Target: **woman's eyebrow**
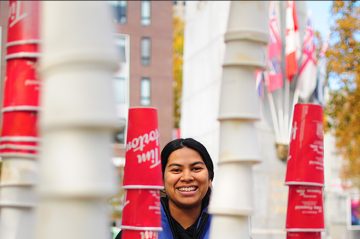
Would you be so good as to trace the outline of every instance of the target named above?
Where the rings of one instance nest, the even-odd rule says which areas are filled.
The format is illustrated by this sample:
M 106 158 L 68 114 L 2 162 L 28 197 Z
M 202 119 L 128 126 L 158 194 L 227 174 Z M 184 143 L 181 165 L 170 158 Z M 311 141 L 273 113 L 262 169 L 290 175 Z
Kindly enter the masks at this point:
M 174 164 L 169 164 L 168 167 L 182 167 L 182 165 L 180 164 L 172 163 Z
M 205 165 L 205 163 L 201 161 L 197 161 L 190 164 L 191 168 L 192 167 L 199 164 L 204 165 Z M 170 164 L 166 167 L 182 167 L 185 165 L 174 163 Z
M 202 161 L 198 161 L 193 163 L 190 165 L 193 166 L 200 164 L 204 165 L 206 164 Z

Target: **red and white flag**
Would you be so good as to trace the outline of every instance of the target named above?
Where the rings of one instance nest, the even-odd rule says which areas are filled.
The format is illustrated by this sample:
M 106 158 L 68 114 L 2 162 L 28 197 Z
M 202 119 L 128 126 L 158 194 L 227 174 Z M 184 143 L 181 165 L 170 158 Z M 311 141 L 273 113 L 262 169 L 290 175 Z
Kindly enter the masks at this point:
M 315 46 L 314 41 L 314 32 L 311 23 L 310 19 L 308 19 L 307 24 L 302 52 L 302 58 L 297 85 L 297 90 L 298 88 L 300 98 L 302 98 L 305 102 L 309 100 L 310 97 L 314 91 L 316 87 L 317 79 L 317 63 Z
M 287 1 L 286 16 L 286 48 L 285 46 L 286 52 L 286 75 L 288 80 L 291 81 L 296 74 L 298 70 L 298 67 L 297 60 L 299 56 L 297 55 L 297 51 L 299 48 L 299 39 L 298 24 L 295 5 L 295 1 Z
M 265 80 L 267 87 L 268 92 L 272 92 L 283 87 L 283 77 L 281 69 L 281 53 L 282 43 L 280 33 L 280 29 L 276 9 L 275 1 L 270 1 L 269 22 L 269 32 L 270 38 L 268 46 L 268 71 L 266 75 Z

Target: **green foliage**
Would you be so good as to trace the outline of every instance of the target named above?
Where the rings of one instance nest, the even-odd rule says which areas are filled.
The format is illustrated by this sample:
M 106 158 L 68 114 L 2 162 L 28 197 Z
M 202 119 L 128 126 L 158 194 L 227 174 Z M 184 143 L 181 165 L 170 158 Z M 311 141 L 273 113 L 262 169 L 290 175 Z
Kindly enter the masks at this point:
M 331 43 L 326 53 L 327 61 L 327 77 L 333 88 L 330 92 L 330 99 L 325 109 L 326 117 L 326 129 L 331 131 L 335 135 L 336 141 L 336 146 L 340 155 L 343 157 L 344 161 L 341 176 L 346 180 L 350 180 L 355 187 L 360 187 L 360 66 L 359 62 L 360 56 L 360 9 L 358 1 L 334 1 L 332 7 L 332 16 L 334 20 L 334 24 L 331 29 Z
M 184 35 L 184 23 L 180 17 L 174 16 L 173 19 L 173 72 L 174 80 L 173 84 L 174 98 L 174 128 L 179 128 L 180 124 L 181 110 L 181 99 L 182 89 L 183 67 L 183 57 Z

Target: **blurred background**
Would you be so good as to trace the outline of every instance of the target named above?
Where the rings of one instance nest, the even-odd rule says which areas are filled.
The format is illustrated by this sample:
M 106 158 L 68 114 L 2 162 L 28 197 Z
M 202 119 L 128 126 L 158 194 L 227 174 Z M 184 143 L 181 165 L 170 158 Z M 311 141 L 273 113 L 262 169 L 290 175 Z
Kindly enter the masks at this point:
M 108 200 L 112 211 L 111 219 L 115 231 L 120 227 L 124 195 L 121 185 L 125 160 L 126 125 L 128 108 L 135 106 L 146 106 L 158 108 L 160 139 L 161 147 L 172 139 L 180 137 L 193 137 L 204 143 L 216 164 L 219 156 L 219 124 L 218 119 L 220 86 L 225 47 L 224 38 L 230 5 L 230 1 L 106 1 L 113 13 L 113 22 L 115 26 L 114 39 L 120 59 L 119 68 L 113 79 L 113 87 L 116 93 L 118 123 L 119 127 L 113 137 L 113 156 L 112 161 L 117 170 L 119 188 L 118 193 Z M 300 47 L 304 42 L 308 21 L 312 23 L 316 59 L 316 71 L 313 79 L 314 87 L 306 88 L 306 97 L 298 97 L 296 102 L 321 104 L 324 108 L 324 126 L 326 134 L 324 140 L 325 186 L 325 211 L 326 229 L 323 238 L 332 239 L 351 239 L 360 238 L 359 232 L 360 144 L 360 78 L 359 49 L 360 7 L 358 1 L 296 1 Z M 266 89 L 265 79 L 260 79 L 254 91 L 258 91 L 261 108 L 261 119 L 256 126 L 261 150 L 261 163 L 254 167 L 254 184 L 255 206 L 251 221 L 252 238 L 257 239 L 285 238 L 285 223 L 288 189 L 284 184 L 287 149 L 280 148 L 276 138 L 269 96 L 273 97 L 278 111 L 282 107 L 284 100 L 284 88 L 271 92 Z M 4 85 L 5 67 L 5 47 L 9 12 L 8 1 L 0 1 L 1 75 L 1 93 Z M 283 4 L 276 2 L 281 37 L 285 37 L 285 9 Z M 287 103 L 292 108 L 297 87 L 298 75 L 290 84 L 290 98 Z M 285 71 L 283 62 L 280 70 Z

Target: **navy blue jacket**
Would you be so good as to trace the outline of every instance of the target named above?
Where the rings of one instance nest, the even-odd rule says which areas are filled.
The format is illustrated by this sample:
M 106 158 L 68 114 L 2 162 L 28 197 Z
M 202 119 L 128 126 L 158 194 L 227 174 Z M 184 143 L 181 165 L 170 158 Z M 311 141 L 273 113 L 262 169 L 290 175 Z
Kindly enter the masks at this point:
M 171 223 L 167 214 L 165 207 L 166 207 L 165 203 L 167 203 L 166 200 L 161 200 L 161 214 L 162 226 L 163 230 L 159 232 L 159 236 L 158 239 L 175 239 L 179 238 L 176 234 L 174 238 L 173 230 L 174 230 L 171 225 Z M 211 219 L 211 215 L 209 215 L 206 210 L 203 210 L 197 224 L 197 230 L 199 230 L 199 237 L 193 239 L 209 239 Z M 121 231 L 120 231 L 116 238 L 117 239 L 121 239 Z
M 166 205 L 167 201 L 163 199 L 161 201 L 161 216 L 163 231 L 159 232 L 159 239 L 176 239 L 179 237 L 175 236 L 174 235 L 173 229 L 170 222 L 169 217 L 172 217 L 166 211 Z M 203 210 L 199 219 L 197 223 L 196 229 L 199 230 L 199 237 L 193 239 L 209 239 L 210 229 L 211 219 L 211 215 L 208 214 L 206 209 L 204 210 Z

